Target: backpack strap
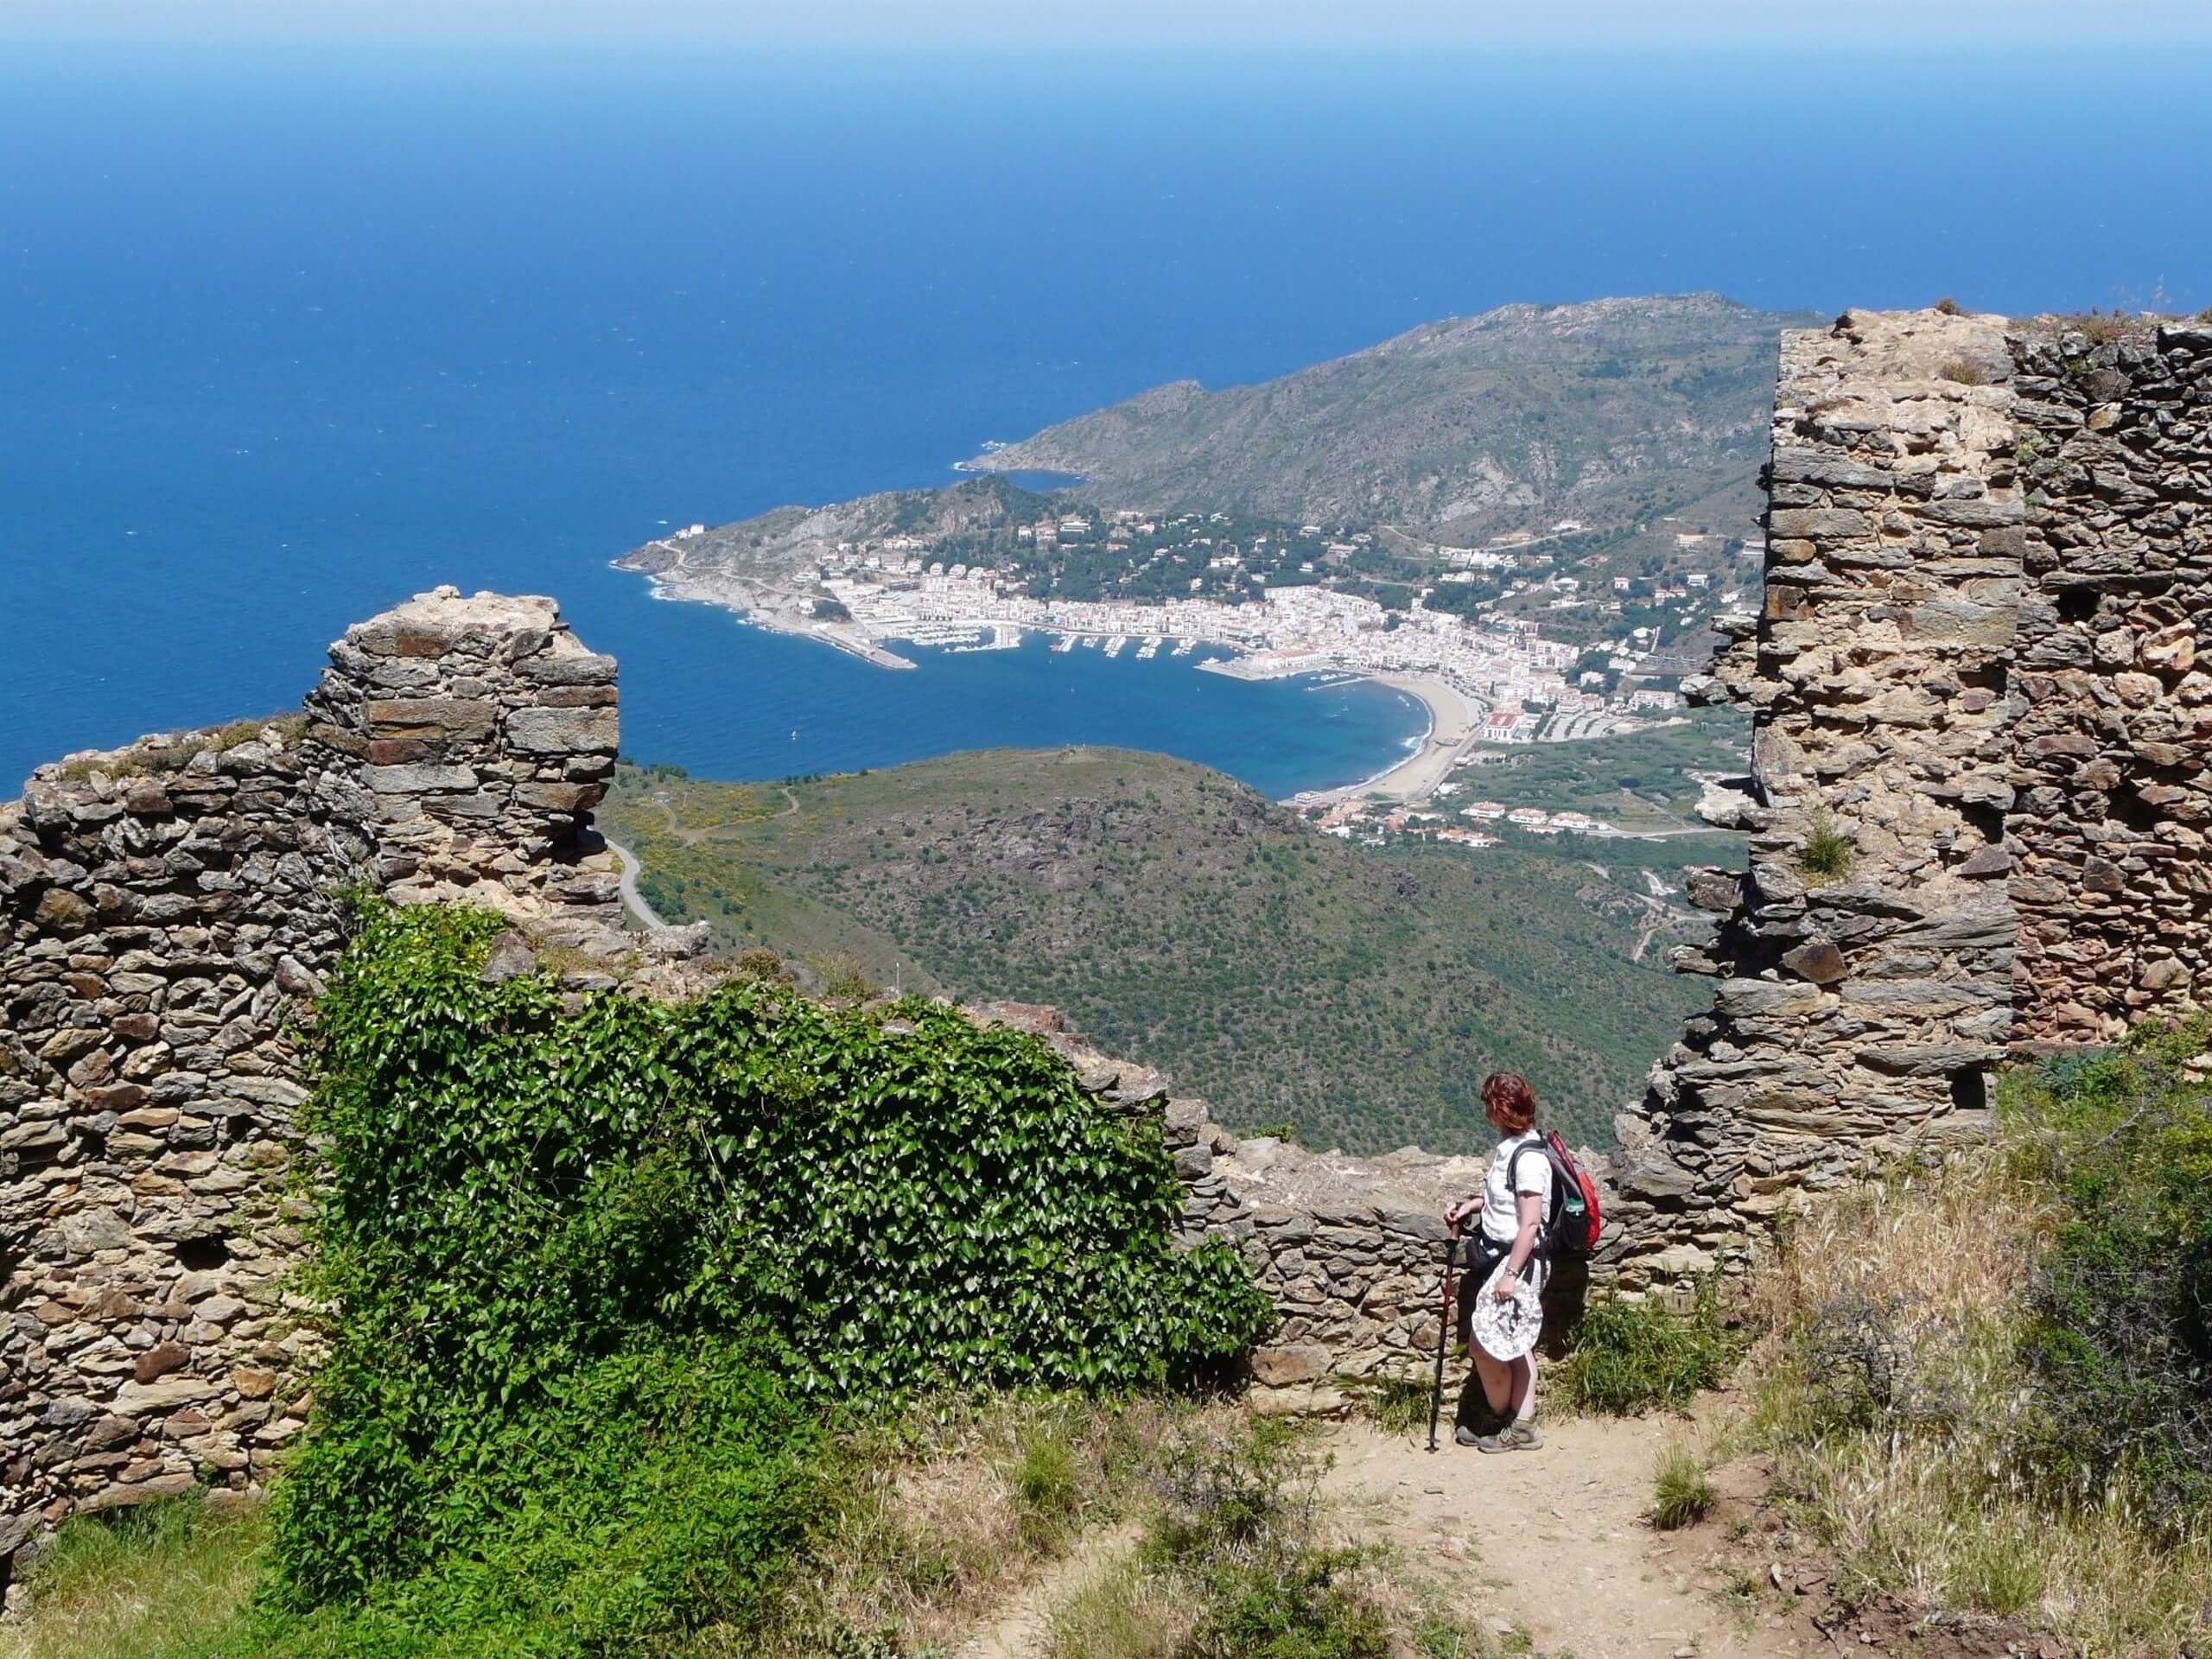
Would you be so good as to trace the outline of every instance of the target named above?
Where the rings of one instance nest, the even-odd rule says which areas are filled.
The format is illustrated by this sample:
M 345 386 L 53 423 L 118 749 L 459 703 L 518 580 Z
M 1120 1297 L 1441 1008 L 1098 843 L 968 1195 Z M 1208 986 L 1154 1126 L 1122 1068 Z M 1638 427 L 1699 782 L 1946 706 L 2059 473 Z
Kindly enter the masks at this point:
M 1563 1202 L 1559 1172 L 1554 1167 L 1549 1184 L 1549 1196 L 1545 1214 L 1540 1223 L 1536 1242 L 1532 1255 L 1533 1258 L 1548 1260 L 1551 1250 L 1554 1222 Z M 1517 1175 L 1519 1159 L 1527 1153 L 1535 1152 L 1544 1157 L 1548 1166 L 1550 1155 L 1548 1145 L 1541 1139 L 1516 1148 L 1509 1162 L 1509 1186 L 1517 1211 L 1517 1198 L 1523 1195 L 1518 1186 Z
M 1517 1172 L 1519 1159 L 1527 1153 L 1535 1152 L 1548 1157 L 1548 1150 L 1541 1141 L 1533 1141 L 1516 1149 L 1509 1163 L 1509 1185 L 1511 1196 L 1516 1200 L 1522 1193 L 1517 1184 Z M 1556 1178 L 1551 1184 L 1555 1192 L 1557 1185 Z

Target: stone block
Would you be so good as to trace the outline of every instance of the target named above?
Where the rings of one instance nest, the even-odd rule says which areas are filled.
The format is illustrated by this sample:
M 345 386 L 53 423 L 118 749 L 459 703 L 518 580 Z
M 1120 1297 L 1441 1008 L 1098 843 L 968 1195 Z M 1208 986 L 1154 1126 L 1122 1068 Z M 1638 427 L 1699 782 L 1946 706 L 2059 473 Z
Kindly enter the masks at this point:
M 516 664 L 516 671 L 525 679 L 543 685 L 600 685 L 613 683 L 617 677 L 617 663 L 613 657 L 580 652 L 575 654 L 542 655 Z
M 186 1375 L 171 1375 L 149 1382 L 130 1382 L 118 1390 L 115 1402 L 118 1411 L 142 1418 L 163 1414 L 180 1408 L 207 1401 L 219 1395 L 219 1385 L 207 1379 Z
M 507 747 L 524 753 L 554 754 L 615 750 L 620 741 L 619 711 L 610 709 L 564 709 L 523 708 L 508 715 L 504 734 Z
M 518 804 L 554 813 L 574 813 L 589 809 L 603 798 L 605 791 L 600 785 L 572 782 L 532 782 L 518 786 L 513 796 Z
M 136 1360 L 133 1369 L 134 1380 L 140 1384 L 150 1383 L 161 1377 L 182 1369 L 190 1362 L 190 1351 L 182 1344 L 174 1341 L 162 1341 L 140 1354 Z
M 1255 1350 L 1249 1363 L 1254 1379 L 1268 1388 L 1282 1388 L 1314 1382 L 1329 1372 L 1331 1358 L 1330 1351 L 1319 1345 L 1308 1344 Z
M 415 795 L 474 791 L 479 784 L 475 771 L 468 766 L 417 764 L 396 766 L 372 766 L 367 768 L 367 783 L 379 795 Z
M 86 931 L 94 921 L 95 911 L 92 904 L 76 893 L 57 887 L 45 893 L 32 911 L 32 921 L 36 927 L 64 938 L 74 938 Z
M 480 741 L 491 735 L 498 707 L 487 700 L 456 698 L 391 698 L 370 700 L 364 711 L 369 739 L 411 739 L 437 741 Z
M 1925 522 L 1946 526 L 1976 529 L 2018 525 L 2025 516 L 2025 505 L 2018 499 L 1976 499 L 1929 500 L 1915 510 Z
M 1673 1199 L 1686 1197 L 1697 1188 L 1696 1175 L 1655 1148 L 1648 1147 L 1618 1154 L 1613 1163 L 1616 1185 L 1623 1192 L 1651 1198 Z
M 1815 938 L 1784 953 L 1783 959 L 1784 963 L 1804 978 L 1817 984 L 1828 984 L 1842 978 L 1847 970 L 1847 963 L 1840 950 L 1829 939 Z
M 386 615 L 349 630 L 346 639 L 356 649 L 372 657 L 425 659 L 443 657 L 453 648 L 454 636 L 450 632 L 420 622 Z
M 1865 513 L 1851 509 L 1834 508 L 1777 509 L 1769 515 L 1768 530 L 1771 537 L 1824 542 L 1872 537 L 1875 527 Z

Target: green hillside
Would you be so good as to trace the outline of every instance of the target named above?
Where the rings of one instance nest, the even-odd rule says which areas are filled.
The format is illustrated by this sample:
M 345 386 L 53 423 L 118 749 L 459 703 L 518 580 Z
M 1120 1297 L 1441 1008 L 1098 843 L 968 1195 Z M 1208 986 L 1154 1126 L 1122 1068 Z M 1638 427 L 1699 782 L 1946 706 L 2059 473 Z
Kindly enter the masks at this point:
M 1355 847 L 1322 835 L 1228 778 L 1174 759 L 1115 749 L 966 753 L 891 770 L 778 785 L 713 785 L 625 767 L 601 819 L 643 861 L 642 892 L 666 917 L 709 918 L 732 950 L 764 945 L 823 971 L 853 963 L 879 984 L 1055 1004 L 1106 1049 L 1162 1066 L 1235 1125 L 1293 1121 L 1307 1141 L 1373 1153 L 1414 1142 L 1442 1147 L 1483 1137 L 1478 1089 L 1488 1069 L 1524 1069 L 1575 1134 L 1599 1144 L 1700 995 L 1665 970 L 1662 947 L 1630 960 L 1649 918 L 1631 843 L 1610 842 L 1606 872 L 1561 852 Z M 1679 866 L 1725 850 L 1704 840 L 1658 844 L 1643 856 Z
M 1471 537 L 1516 527 L 1546 528 L 1566 513 L 1603 525 L 1643 520 L 1752 478 L 1766 446 L 1777 340 L 1782 328 L 1809 325 L 1810 315 L 1758 311 L 1707 293 L 1550 305 L 1517 304 L 1426 325 L 1364 350 L 1261 384 L 1208 391 L 1188 380 L 1158 387 L 963 463 L 976 469 L 1080 474 L 1083 492 L 1103 502 L 1389 523 Z

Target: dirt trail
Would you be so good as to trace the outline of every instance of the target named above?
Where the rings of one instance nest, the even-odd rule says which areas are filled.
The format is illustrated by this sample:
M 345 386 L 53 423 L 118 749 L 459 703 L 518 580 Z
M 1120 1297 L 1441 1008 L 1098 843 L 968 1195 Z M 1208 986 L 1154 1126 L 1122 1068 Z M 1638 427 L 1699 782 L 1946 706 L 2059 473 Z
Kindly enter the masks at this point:
M 1422 1437 L 1391 1436 L 1357 1419 L 1325 1429 L 1321 1444 L 1332 1459 L 1321 1491 L 1344 1535 L 1366 1543 L 1389 1543 L 1421 1578 L 1456 1580 L 1473 1592 L 1493 1637 L 1523 1630 L 1547 1659 L 1780 1659 L 1832 1652 L 1829 1642 L 1763 1597 L 1749 1610 L 1728 1603 L 1713 1558 L 1723 1552 L 1718 1520 L 1674 1534 L 1655 1532 L 1644 1519 L 1656 1452 L 1687 1426 L 1658 1420 L 1580 1419 L 1545 1424 L 1543 1449 L 1491 1457 L 1448 1443 L 1432 1457 Z M 1136 1528 L 1126 1524 L 1084 1539 L 1076 1549 L 1020 1586 L 992 1622 L 955 1650 L 954 1659 L 1045 1659 L 1052 1611 L 1135 1544 Z M 1754 1489 L 1734 1491 L 1745 1471 L 1715 1471 L 1726 1509 L 1746 1509 Z
M 954 1650 L 953 1659 L 1043 1659 L 1047 1652 L 1052 1616 L 1071 1595 L 1135 1548 L 1140 1531 L 1133 1522 L 1085 1535 L 1071 1551 L 1026 1583 L 992 1623 Z
M 1544 1423 L 1545 1446 L 1537 1452 L 1490 1455 L 1446 1444 L 1432 1456 L 1422 1438 L 1392 1437 L 1360 1421 L 1333 1427 L 1324 1441 L 1336 1459 L 1323 1486 L 1359 1531 L 1393 1541 L 1409 1560 L 1471 1575 L 1484 1589 L 1488 1623 L 1526 1629 L 1541 1655 L 1572 1654 L 1575 1659 L 1669 1659 L 1687 1652 L 1700 1659 L 1765 1659 L 1828 1649 L 1777 1618 L 1740 1612 L 1726 1603 L 1707 1560 L 1718 1544 L 1713 1522 L 1678 1534 L 1656 1533 L 1646 1522 L 1654 1459 L 1675 1429 L 1659 1421 L 1582 1418 Z

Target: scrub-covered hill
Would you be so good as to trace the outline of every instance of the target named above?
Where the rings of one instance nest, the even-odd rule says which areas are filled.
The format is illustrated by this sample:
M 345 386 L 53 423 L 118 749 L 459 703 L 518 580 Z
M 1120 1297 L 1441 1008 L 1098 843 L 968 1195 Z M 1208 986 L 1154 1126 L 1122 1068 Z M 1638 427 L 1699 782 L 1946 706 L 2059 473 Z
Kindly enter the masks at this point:
M 1371 1153 L 1415 1142 L 1441 1147 L 1482 1136 L 1478 1082 L 1493 1067 L 1525 1069 L 1566 1125 L 1592 1143 L 1611 1144 L 1612 1113 L 1630 1100 L 1700 995 L 1666 970 L 1659 948 L 1630 960 L 1651 916 L 1640 874 L 1563 855 L 1430 847 L 1362 848 L 1329 837 L 1226 777 L 1166 757 L 1107 748 L 967 753 L 881 772 L 780 785 L 722 785 L 626 767 L 601 819 L 642 861 L 641 892 L 668 920 L 709 918 L 731 949 L 766 946 L 820 972 L 846 963 L 882 985 L 1055 1004 L 1106 1048 L 1162 1066 L 1241 1127 L 1290 1121 L 1307 1142 Z M 1667 843 L 1678 862 L 1723 850 L 1700 840 Z

